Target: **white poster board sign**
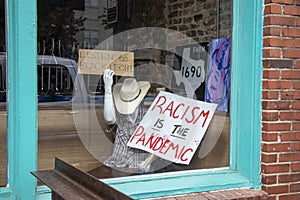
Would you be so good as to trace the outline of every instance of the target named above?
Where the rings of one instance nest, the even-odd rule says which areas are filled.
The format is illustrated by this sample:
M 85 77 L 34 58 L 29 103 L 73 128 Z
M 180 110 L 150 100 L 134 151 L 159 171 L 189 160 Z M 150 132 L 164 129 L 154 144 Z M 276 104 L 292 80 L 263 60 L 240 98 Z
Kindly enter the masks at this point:
M 144 150 L 169 161 L 188 165 L 192 158 L 203 137 L 214 114 L 217 104 L 208 103 L 183 97 L 173 94 L 167 92 L 161 91 L 153 102 L 137 128 L 131 137 L 127 145 L 131 147 Z

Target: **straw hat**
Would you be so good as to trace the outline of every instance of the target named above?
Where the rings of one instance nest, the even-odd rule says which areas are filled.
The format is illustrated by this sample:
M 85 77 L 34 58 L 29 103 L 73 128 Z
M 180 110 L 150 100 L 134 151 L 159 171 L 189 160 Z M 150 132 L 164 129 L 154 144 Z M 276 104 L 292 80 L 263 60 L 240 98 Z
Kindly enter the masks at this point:
M 150 83 L 146 81 L 141 81 L 137 82 L 136 79 L 132 78 L 126 78 L 123 83 L 118 83 L 114 85 L 113 90 L 113 94 L 116 107 L 119 113 L 124 114 L 132 114 L 141 102 L 147 93 L 150 87 Z

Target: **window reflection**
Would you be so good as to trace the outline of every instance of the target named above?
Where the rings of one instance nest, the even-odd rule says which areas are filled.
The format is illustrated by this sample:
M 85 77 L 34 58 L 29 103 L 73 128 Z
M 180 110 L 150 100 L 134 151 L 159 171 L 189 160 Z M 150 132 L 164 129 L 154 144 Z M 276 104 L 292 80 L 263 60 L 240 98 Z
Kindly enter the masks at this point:
M 114 138 L 114 127 L 109 127 L 104 123 L 103 114 L 103 104 L 104 86 L 102 74 L 84 74 L 78 75 L 78 49 L 91 49 L 121 51 L 130 51 L 135 48 L 131 44 L 153 42 L 148 37 L 141 41 L 135 41 L 135 37 L 129 35 L 124 42 L 115 37 L 110 42 L 104 42 L 113 36 L 135 28 L 148 27 L 158 27 L 180 32 L 194 40 L 199 48 L 195 48 L 179 38 L 168 44 L 174 51 L 170 51 L 152 48 L 134 49 L 134 65 L 136 70 L 140 70 L 135 77 L 139 80 L 149 81 L 151 86 L 145 100 L 146 107 L 150 105 L 152 100 L 161 90 L 204 101 L 219 101 L 221 97 L 226 99 L 226 105 L 219 109 L 206 137 L 211 139 L 201 145 L 203 150 L 196 153 L 190 165 L 171 164 L 159 171 L 169 171 L 229 166 L 229 128 L 230 109 L 228 104 L 230 96 L 230 71 L 220 71 L 220 66 L 215 67 L 211 59 L 222 60 L 222 66 L 229 65 L 230 70 L 230 51 L 226 51 L 226 58 L 220 53 L 224 50 L 221 45 L 211 45 L 225 38 L 230 41 L 231 33 L 231 1 L 219 0 L 185 1 L 168 0 L 149 0 L 145 1 L 131 0 L 108 1 L 111 7 L 107 8 L 107 1 L 88 0 L 68 1 L 58 1 L 38 1 L 38 63 L 39 127 L 39 169 L 46 169 L 53 168 L 54 157 L 59 157 L 77 167 L 100 177 L 119 176 L 125 175 L 117 172 L 111 173 L 98 158 L 107 151 L 105 144 L 93 144 L 93 137 L 85 137 L 85 142 L 81 138 L 74 120 L 79 111 L 72 108 L 74 93 L 80 89 L 86 92 L 78 103 L 83 102 L 96 109 L 97 121 L 103 131 L 94 130 L 93 121 L 88 119 L 84 125 L 88 134 L 103 134 L 113 146 Z M 123 79 L 123 76 L 115 76 L 113 80 L 114 84 Z M 76 77 L 80 77 L 82 82 L 81 86 L 75 85 Z M 214 81 L 206 79 L 208 73 L 212 74 Z M 220 52 L 212 56 L 212 48 Z M 186 83 L 191 84 L 194 89 L 187 89 Z M 218 91 L 227 91 L 225 97 Z M 167 41 L 168 38 L 161 38 L 157 41 Z M 202 61 L 201 66 L 192 64 Z M 93 152 L 94 147 L 97 151 L 97 157 Z M 211 96 L 207 99 L 207 90 Z M 225 86 L 223 80 L 227 81 Z

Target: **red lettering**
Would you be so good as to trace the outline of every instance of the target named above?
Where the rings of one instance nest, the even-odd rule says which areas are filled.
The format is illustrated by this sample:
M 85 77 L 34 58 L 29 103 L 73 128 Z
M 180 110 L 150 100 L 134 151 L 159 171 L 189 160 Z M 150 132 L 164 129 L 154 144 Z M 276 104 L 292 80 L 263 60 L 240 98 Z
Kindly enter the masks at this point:
M 163 106 L 166 101 L 166 97 L 164 96 L 160 96 L 154 105 L 152 109 L 152 111 L 157 107 L 161 110 L 159 111 L 161 115 L 163 109 L 162 108 L 162 104 Z M 160 102 L 162 98 L 163 102 Z
M 167 146 L 165 145 L 171 141 L 167 139 L 166 139 L 163 144 L 159 152 L 160 153 L 164 154 L 163 153 L 162 150 Z
M 203 116 L 205 118 L 202 124 L 202 128 L 203 128 L 210 113 L 209 109 L 207 112 L 203 112 L 205 111 L 203 109 L 200 114 L 195 120 L 193 123 L 194 124 L 198 121 L 201 116 Z
M 195 117 L 195 110 L 200 110 L 200 107 L 194 107 L 191 112 L 192 116 L 192 119 L 188 120 L 187 118 L 185 119 L 187 123 L 189 123 L 193 122 L 193 121 Z
M 143 147 L 144 145 L 145 137 L 145 133 L 143 133 L 143 135 L 137 140 L 136 144 L 139 144 L 137 143 L 142 142 Z
M 180 160 L 185 161 L 189 159 L 187 158 L 184 159 L 183 156 L 189 151 L 193 152 L 193 149 L 189 148 L 187 149 L 181 154 L 180 159 Z
M 151 150 L 154 146 L 155 144 L 155 140 L 154 142 L 152 141 L 154 137 L 154 136 L 153 132 L 151 135 L 144 146 L 147 146 L 150 141 L 149 149 L 150 148 Z
M 175 154 L 175 158 L 177 158 L 178 154 L 178 150 L 179 146 L 177 143 L 174 147 L 174 143 L 172 141 L 169 146 L 165 151 L 164 154 L 165 154 L 169 151 L 170 147 L 171 149 L 176 151 Z
M 163 114 L 167 111 L 171 112 L 169 114 L 170 118 L 172 115 L 172 113 L 174 101 L 171 101 L 167 107 L 163 112 L 162 114 Z
M 191 106 L 188 106 L 185 111 L 181 118 L 182 120 L 184 118 L 190 107 Z
M 177 111 L 180 106 L 184 106 L 183 102 L 182 104 L 181 102 L 175 109 L 173 113 L 173 118 L 175 119 L 179 117 L 179 115 L 175 115 Z
M 134 133 L 130 141 L 131 143 L 136 136 L 141 136 L 139 135 L 143 134 L 144 130 L 144 127 L 143 126 L 139 126 Z
M 152 149 L 154 151 L 156 151 L 160 149 L 164 142 L 164 141 L 162 137 L 157 137 L 155 141 L 155 144 Z M 160 145 L 157 147 L 157 145 L 160 141 Z

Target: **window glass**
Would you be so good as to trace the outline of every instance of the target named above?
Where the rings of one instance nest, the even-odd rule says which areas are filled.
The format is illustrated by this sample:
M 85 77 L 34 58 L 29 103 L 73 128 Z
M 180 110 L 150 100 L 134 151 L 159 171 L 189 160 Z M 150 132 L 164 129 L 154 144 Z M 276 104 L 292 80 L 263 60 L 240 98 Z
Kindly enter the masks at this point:
M 4 186 L 6 185 L 7 173 L 7 126 L 6 121 L 7 123 L 6 106 L 6 52 L 6 47 L 5 26 L 5 17 L 4 12 L 5 14 L 4 0 L 1 0 L 0 3 L 0 57 L 0 114 L 0 148 L 0 186 Z
M 87 172 L 99 177 L 116 177 L 134 174 L 155 173 L 170 171 L 224 167 L 229 166 L 230 104 L 230 78 L 232 1 L 218 0 L 185 1 L 173 0 L 148 0 L 144 1 L 132 0 L 111 0 L 105 1 L 80 0 L 75 1 L 38 1 L 38 64 L 39 130 L 38 150 L 39 170 L 53 168 L 54 157 L 58 157 Z M 179 163 L 158 157 L 139 149 L 128 147 L 127 143 L 137 127 L 160 92 L 187 98 L 218 105 L 206 131 L 196 140 L 187 140 L 188 135 L 201 134 L 190 127 L 182 126 L 187 121 L 191 127 L 201 116 L 199 111 L 201 107 L 191 108 L 187 106 L 180 116 L 177 111 L 186 105 L 180 97 L 176 105 L 175 101 L 169 104 L 160 112 L 169 113 L 170 118 L 181 118 L 184 123 L 177 124 L 169 130 L 170 134 L 176 135 L 178 139 L 170 140 L 162 137 L 158 140 L 140 137 L 137 143 L 155 147 L 161 142 L 160 154 L 166 154 L 172 151 L 175 156 L 183 161 L 188 148 L 180 148 L 181 140 L 195 142 L 195 147 L 190 163 Z M 106 66 L 114 71 L 114 76 L 103 75 Z M 166 126 L 161 118 L 156 118 L 155 127 Z M 106 113 L 103 108 L 111 103 L 112 107 Z M 125 108 L 129 104 L 133 110 Z M 108 81 L 112 83 L 110 89 Z
M 85 5 L 89 5 L 96 6 L 98 5 L 98 0 L 85 0 Z

